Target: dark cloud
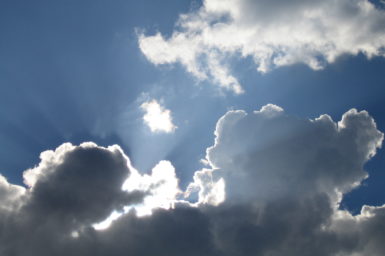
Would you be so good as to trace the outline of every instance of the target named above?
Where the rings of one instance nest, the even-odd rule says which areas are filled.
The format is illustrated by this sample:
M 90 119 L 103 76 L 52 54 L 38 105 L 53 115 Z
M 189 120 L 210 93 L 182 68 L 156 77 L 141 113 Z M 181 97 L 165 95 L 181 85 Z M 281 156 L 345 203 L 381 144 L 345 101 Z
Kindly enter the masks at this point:
M 129 176 L 130 172 L 128 160 L 118 146 L 103 148 L 91 143 L 85 143 L 77 147 L 65 143 L 54 151 L 46 151 L 41 154 L 41 161 L 38 167 L 25 171 L 24 176 L 27 184 L 31 186 L 24 197 L 24 202 L 18 210 L 9 215 L 2 231 L 2 254 L 7 255 L 24 255 L 27 250 L 31 256 L 48 251 L 54 252 L 60 247 L 60 243 L 65 241 L 78 231 L 95 223 L 106 219 L 113 210 L 118 210 L 127 205 L 140 202 L 144 196 L 143 192 L 136 191 L 128 193 L 121 189 L 124 182 Z M 3 201 L 7 202 L 16 189 L 8 185 L 7 192 Z M 49 242 L 49 246 L 43 245 Z
M 130 173 L 125 155 L 117 148 L 106 149 L 97 146 L 92 145 L 76 147 L 63 154 L 63 159 L 58 163 L 48 163 L 43 167 L 40 166 L 33 170 L 28 171 L 32 173 L 41 172 L 38 179 L 31 189 L 31 194 L 27 204 L 24 206 L 28 212 L 33 212 L 37 215 L 47 214 L 51 216 L 55 216 L 63 222 L 68 217 L 72 223 L 91 224 L 103 220 L 115 209 L 119 209 L 126 205 L 135 201 L 140 201 L 140 194 L 129 194 L 121 190 L 123 183 L 128 177 Z
M 359 112 L 353 109 L 344 114 L 341 121 L 337 123 L 326 115 L 314 120 L 304 120 L 285 114 L 281 108 L 269 104 L 260 110 L 248 114 L 243 111 L 229 111 L 217 123 L 215 144 L 207 150 L 207 159 L 212 167 L 197 172 L 190 189 L 200 190 L 199 201 L 194 205 L 179 200 L 172 209 L 153 209 L 152 215 L 138 217 L 133 209 L 124 214 L 104 230 L 95 230 L 94 224 L 107 218 L 112 211 L 119 211 L 125 206 L 133 207 L 145 202 L 148 195 L 158 198 L 154 193 L 171 193 L 167 200 L 175 196 L 176 186 L 173 167 L 167 162 L 163 162 L 154 169 L 152 176 L 138 176 L 119 146 L 105 148 L 89 143 L 76 146 L 65 144 L 55 150 L 42 153 L 39 166 L 24 172 L 25 181 L 30 187 L 26 189 L 9 184 L 4 178 L 0 179 L 1 204 L 0 211 L 0 255 L 156 255 L 180 255 L 235 256 L 240 255 L 299 256 L 345 256 L 384 255 L 385 207 L 364 207 L 359 215 L 355 216 L 338 208 L 342 195 L 358 185 L 367 175 L 363 167 L 381 145 L 384 135 L 377 130 L 375 122 L 366 111 Z M 148 183 L 140 190 L 122 190 L 122 185 L 133 185 L 144 180 Z M 153 189 L 158 180 L 168 180 L 161 189 Z
M 109 229 L 103 232 L 98 233 L 98 240 L 101 241 L 102 252 L 100 255 L 179 255 L 198 255 L 207 256 L 216 255 L 212 234 L 210 230 L 210 219 L 198 209 L 186 206 L 180 206 L 173 210 L 156 210 L 152 216 L 137 218 L 134 214 L 129 214 L 120 219 Z

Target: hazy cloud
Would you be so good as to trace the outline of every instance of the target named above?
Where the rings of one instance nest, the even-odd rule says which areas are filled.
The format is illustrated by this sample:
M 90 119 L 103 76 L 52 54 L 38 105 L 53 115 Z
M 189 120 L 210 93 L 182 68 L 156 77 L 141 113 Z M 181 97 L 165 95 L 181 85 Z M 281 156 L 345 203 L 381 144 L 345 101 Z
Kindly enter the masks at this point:
M 306 1 L 302 0 L 288 1 L 277 0 L 273 1 L 261 0 L 204 0 L 202 8 L 180 16 L 177 25 L 171 36 L 167 38 L 159 33 L 152 35 L 139 34 L 139 47 L 148 60 L 157 65 L 164 64 L 181 63 L 192 75 L 201 80 L 208 79 L 222 87 L 237 93 L 243 93 L 242 88 L 238 80 L 232 75 L 228 62 L 229 58 L 236 56 L 242 58 L 248 57 L 252 58 L 259 72 L 267 72 L 274 68 L 299 63 L 303 63 L 316 70 L 321 69 L 328 63 L 334 62 L 336 58 L 344 54 L 353 54 L 364 53 L 367 57 L 378 56 L 384 56 L 385 38 L 385 11 L 377 8 L 367 0 L 328 0 L 324 1 L 316 0 Z

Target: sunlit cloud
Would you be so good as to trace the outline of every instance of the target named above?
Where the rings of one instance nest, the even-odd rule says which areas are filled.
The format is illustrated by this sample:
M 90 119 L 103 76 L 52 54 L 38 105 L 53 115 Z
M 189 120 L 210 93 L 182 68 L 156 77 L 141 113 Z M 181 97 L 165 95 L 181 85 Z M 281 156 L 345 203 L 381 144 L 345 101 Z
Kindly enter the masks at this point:
M 110 216 L 101 222 L 93 224 L 92 226 L 97 230 L 103 230 L 109 228 L 111 224 L 125 213 L 126 212 L 121 212 L 113 211 Z
M 169 161 L 160 161 L 152 170 L 151 174 L 145 174 L 141 175 L 136 169 L 130 166 L 131 173 L 128 179 L 123 183 L 122 190 L 131 193 L 138 191 L 142 191 L 146 194 L 140 203 L 125 206 L 121 212 L 113 211 L 110 216 L 101 222 L 94 224 L 93 227 L 98 230 L 102 230 L 108 228 L 116 220 L 123 215 L 131 211 L 135 211 L 136 216 L 141 217 L 151 215 L 154 210 L 161 208 L 166 210 L 173 208 L 175 203 L 178 201 L 177 198 L 181 191 L 178 185 L 178 180 L 175 173 L 175 169 Z
M 385 0 L 220 0 L 140 1 L 80 1 L 68 7 L 68 1 L 38 1 L 1 1 L 1 21 L 0 65 L 2 72 L 0 82 L 0 256 L 153 256 L 385 256 L 385 194 L 379 188 L 385 184 L 384 132 L 385 126 L 384 98 L 385 42 Z
M 220 178 L 216 180 L 213 177 L 213 171 L 209 169 L 203 169 L 199 171 L 196 171 L 193 178 L 193 182 L 189 184 L 186 190 L 185 194 L 185 198 L 189 198 L 192 193 L 198 192 L 198 198 L 197 205 L 201 204 L 205 204 L 217 206 L 224 202 L 226 198 L 225 191 L 225 182 L 223 178 Z
M 259 72 L 264 73 L 278 67 L 302 63 L 315 70 L 323 69 L 328 63 L 332 63 L 340 56 L 344 54 L 356 55 L 360 52 L 370 58 L 374 56 L 384 56 L 385 38 L 385 11 L 377 8 L 369 0 L 341 0 L 309 1 L 305 0 L 285 1 L 245 0 L 204 0 L 201 9 L 180 15 L 177 25 L 171 36 L 167 37 L 158 32 L 152 35 L 139 34 L 139 47 L 148 60 L 157 65 L 179 63 L 183 65 L 187 71 L 199 80 L 208 80 L 227 90 L 239 94 L 243 92 L 240 82 L 232 73 L 228 60 L 234 57 L 245 58 L 251 58 Z
M 144 122 L 148 125 L 152 132 L 161 132 L 170 133 L 174 132 L 177 127 L 173 124 L 172 120 L 171 111 L 167 109 L 166 109 L 162 106 L 155 100 L 150 100 L 152 101 L 145 102 L 141 105 L 141 109 L 145 111 L 145 115 L 143 117 Z
M 123 252 L 132 255 L 150 255 L 159 250 L 165 255 L 182 255 L 185 250 L 192 255 L 288 255 L 315 255 L 330 256 L 365 255 L 382 256 L 384 231 L 380 227 L 384 220 L 385 206 L 364 206 L 359 214 L 355 216 L 339 207 L 344 194 L 359 186 L 368 175 L 363 168 L 364 164 L 374 156 L 382 145 L 384 134 L 378 130 L 374 120 L 366 111 L 348 110 L 337 123 L 327 114 L 315 119 L 302 119 L 285 113 L 283 109 L 271 103 L 256 111 L 230 110 L 219 119 L 216 126 L 214 144 L 206 150 L 205 162 L 207 168 L 196 171 L 190 184 L 185 191 L 180 190 L 175 169 L 170 161 L 161 161 L 147 174 L 142 174 L 132 166 L 129 158 L 118 145 L 103 147 L 93 143 L 84 143 L 78 146 L 66 143 L 53 150 L 42 152 L 40 164 L 23 173 L 27 189 L 12 184 L 0 176 L 0 203 L 4 207 L 0 207 L 1 255 L 77 255 L 94 255 L 107 253 L 119 255 Z M 189 197 L 193 192 L 198 194 L 196 201 Z M 47 242 L 53 246 L 46 249 Z
M 160 161 L 152 170 L 150 175 L 145 174 L 141 175 L 137 173 L 133 175 L 124 182 L 123 189 L 129 192 L 136 190 L 147 191 L 148 195 L 144 197 L 143 202 L 126 208 L 125 210 L 135 209 L 137 216 L 143 216 L 150 215 L 154 209 L 160 208 L 167 209 L 172 208 L 177 199 L 177 197 L 181 192 L 178 185 L 178 180 L 175 173 L 175 169 L 169 161 Z

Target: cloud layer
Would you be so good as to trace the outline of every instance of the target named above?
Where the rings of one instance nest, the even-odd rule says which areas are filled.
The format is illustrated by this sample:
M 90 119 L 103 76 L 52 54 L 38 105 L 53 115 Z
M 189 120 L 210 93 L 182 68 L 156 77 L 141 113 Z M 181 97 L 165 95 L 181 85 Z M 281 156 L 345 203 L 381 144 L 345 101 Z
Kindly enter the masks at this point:
M 206 159 L 209 164 L 208 168 L 196 172 L 194 178 L 184 195 L 198 194 L 196 203 L 183 201 L 175 171 L 170 162 L 162 161 L 148 174 L 142 175 L 132 167 L 128 158 L 117 145 L 106 148 L 90 143 L 85 143 L 78 146 L 63 144 L 55 150 L 41 153 L 41 164 L 23 173 L 27 188 L 10 184 L 2 176 L 0 180 L 0 255 L 169 255 L 205 255 L 210 256 L 229 255 L 269 255 L 376 256 L 384 255 L 385 206 L 364 206 L 360 215 L 352 216 L 349 212 L 339 209 L 339 203 L 344 194 L 360 184 L 368 176 L 363 167 L 382 144 L 383 134 L 377 130 L 374 120 L 364 111 L 350 110 L 343 115 L 341 121 L 335 123 L 327 114 L 313 120 L 303 120 L 286 114 L 282 108 L 271 104 L 249 114 L 241 110 L 228 112 L 217 122 L 214 145 L 207 149 Z M 95 230 L 95 223 L 99 223 L 109 217 L 113 211 L 117 214 L 114 221 L 100 230 Z
M 230 91 L 241 94 L 243 90 L 238 80 L 231 73 L 228 60 L 233 57 L 252 58 L 258 71 L 263 73 L 277 67 L 303 63 L 316 70 L 321 69 L 328 63 L 333 63 L 340 55 L 364 53 L 367 57 L 378 56 L 384 56 L 385 38 L 385 11 L 376 8 L 369 0 L 328 0 L 324 1 L 316 0 L 307 1 L 303 0 L 287 1 L 277 0 L 273 1 L 259 0 L 205 0 L 202 7 L 198 10 L 180 16 L 175 29 L 170 37 L 166 38 L 160 33 L 152 35 L 139 34 L 139 47 L 148 60 L 155 64 L 165 64 L 180 63 L 192 74 L 200 80 L 207 79 Z

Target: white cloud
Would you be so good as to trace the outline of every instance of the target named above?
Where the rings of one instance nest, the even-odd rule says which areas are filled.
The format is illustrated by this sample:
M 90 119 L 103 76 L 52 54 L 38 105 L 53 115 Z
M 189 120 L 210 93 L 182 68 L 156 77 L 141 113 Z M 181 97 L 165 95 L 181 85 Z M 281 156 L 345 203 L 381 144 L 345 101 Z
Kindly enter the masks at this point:
M 0 203 L 1 201 L 0 210 L 0 218 L 1 216 L 1 212 L 4 211 L 11 211 L 15 210 L 15 208 L 19 207 L 23 200 L 22 198 L 25 194 L 26 190 L 25 188 L 20 186 L 11 184 L 7 181 L 5 177 L 0 174 Z
M 103 230 L 109 228 L 112 223 L 117 220 L 123 215 L 128 213 L 132 210 L 135 210 L 135 215 L 141 217 L 151 215 L 155 209 L 165 209 L 167 210 L 173 208 L 175 203 L 179 201 L 177 198 L 181 191 L 178 184 L 178 180 L 175 173 L 175 169 L 172 165 L 171 162 L 163 160 L 158 163 L 152 170 L 151 174 L 140 174 L 135 168 L 130 165 L 129 168 L 131 171 L 130 175 L 124 182 L 121 189 L 130 193 L 137 191 L 144 193 L 143 199 L 138 203 L 125 206 L 121 212 L 114 211 L 104 220 L 93 225 L 94 228 L 98 230 Z
M 141 107 L 146 113 L 143 117 L 144 122 L 148 125 L 152 132 L 162 132 L 169 133 L 174 132 L 177 127 L 173 124 L 172 120 L 171 111 L 167 109 L 166 109 L 162 106 L 155 100 L 151 100 L 142 104 Z
M 66 155 L 68 151 L 75 149 L 75 147 L 70 143 L 64 143 L 54 150 L 48 150 L 41 153 L 40 156 L 41 161 L 38 166 L 27 170 L 23 172 L 24 183 L 28 186 L 32 188 L 38 180 L 44 178 L 42 177 L 47 175 L 56 170 L 51 166 L 59 165 L 63 162 Z M 80 147 L 88 145 L 88 143 L 83 143 Z M 92 145 L 96 146 L 95 144 Z
M 185 193 L 185 197 L 189 198 L 193 192 L 198 192 L 198 200 L 197 205 L 202 204 L 207 204 L 217 206 L 225 201 L 225 182 L 223 178 L 220 178 L 216 180 L 213 177 L 213 171 L 210 169 L 203 169 L 194 173 L 193 182 L 189 184 L 187 188 Z
M 232 75 L 227 63 L 229 58 L 236 56 L 243 58 L 250 57 L 254 60 L 257 70 L 263 73 L 277 67 L 303 63 L 315 70 L 321 69 L 328 63 L 334 62 L 336 58 L 344 54 L 351 54 L 355 55 L 361 52 L 368 57 L 385 55 L 385 11 L 378 9 L 367 0 L 314 0 L 310 1 L 304 0 L 287 1 L 279 0 L 274 1 L 262 0 L 205 0 L 202 7 L 197 11 L 180 15 L 177 27 L 170 37 L 166 38 L 159 33 L 148 36 L 143 34 L 139 34 L 139 47 L 148 60 L 157 65 L 164 64 L 180 63 L 192 74 L 200 80 L 211 80 L 223 88 L 230 90 L 238 94 L 243 92 L 240 82 Z
M 130 206 L 126 208 L 126 212 L 135 207 L 138 216 L 150 215 L 154 209 L 160 208 L 169 209 L 173 207 L 175 202 L 177 202 L 177 197 L 181 192 L 178 185 L 178 180 L 175 173 L 175 170 L 170 161 L 160 161 L 152 170 L 150 175 L 145 174 L 141 175 L 136 171 L 127 179 L 123 185 L 123 189 L 129 192 L 137 190 L 140 191 L 144 191 L 149 194 L 146 195 L 141 203 L 134 206 Z

